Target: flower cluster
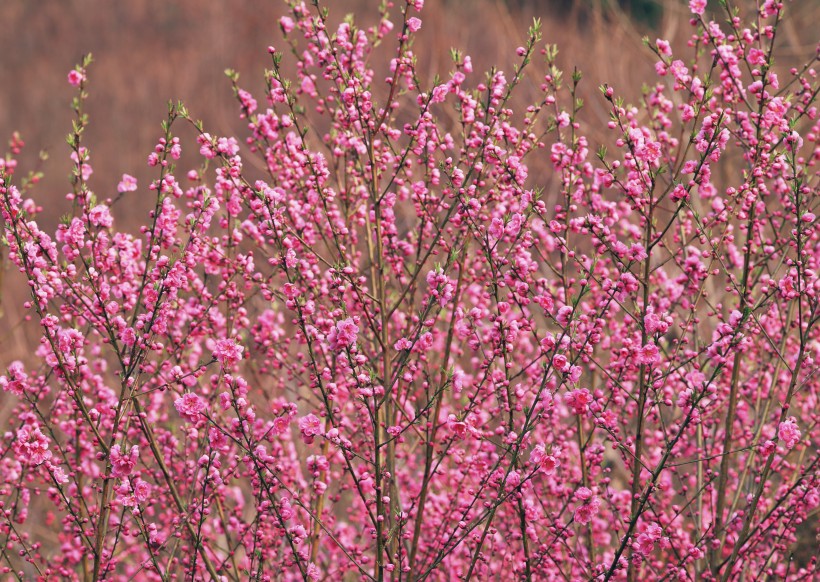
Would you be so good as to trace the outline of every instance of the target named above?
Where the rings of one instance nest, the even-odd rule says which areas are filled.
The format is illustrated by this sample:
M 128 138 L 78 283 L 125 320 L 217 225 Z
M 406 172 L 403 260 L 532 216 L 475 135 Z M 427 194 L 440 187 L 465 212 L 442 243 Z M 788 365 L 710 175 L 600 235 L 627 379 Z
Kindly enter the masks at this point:
M 754 11 L 710 19 L 705 0 L 691 0 L 691 51 L 661 39 L 649 44 L 658 77 L 636 106 L 626 105 L 611 86 L 602 86 L 595 110 L 607 110 L 611 151 L 593 156 L 575 74 L 568 83 L 534 24 L 512 68 L 476 75 L 470 57 L 454 50 L 453 71 L 427 86 L 412 46 L 424 20 L 424 2 L 387 3 L 369 28 L 293 0 L 279 26 L 290 51 L 271 50 L 264 92 L 255 95 L 229 72 L 246 132 L 241 138 L 212 134 L 180 104 L 173 105 L 146 163 L 155 177 L 148 185 L 124 173 L 113 200 L 94 192 L 85 103 L 91 60 L 86 58 L 67 78 L 78 89 L 70 156 L 74 163 L 66 217 L 53 233 L 45 229 L 11 154 L 0 168 L 0 208 L 9 258 L 31 289 L 24 308 L 40 337 L 29 361 L 5 362 L 0 384 L 10 404 L 0 460 L 0 571 L 17 579 L 410 580 L 739 580 L 751 575 L 805 581 L 817 570 L 817 558 L 798 558 L 797 548 L 814 538 L 820 493 L 820 230 L 820 126 L 816 56 L 788 72 L 776 66 L 784 4 L 765 1 Z M 136 234 L 119 229 L 111 213 L 116 203 L 145 194 L 156 202 Z M 27 519 L 31 508 L 43 512 L 49 531 Z M 179 127 L 197 132 L 188 148 Z

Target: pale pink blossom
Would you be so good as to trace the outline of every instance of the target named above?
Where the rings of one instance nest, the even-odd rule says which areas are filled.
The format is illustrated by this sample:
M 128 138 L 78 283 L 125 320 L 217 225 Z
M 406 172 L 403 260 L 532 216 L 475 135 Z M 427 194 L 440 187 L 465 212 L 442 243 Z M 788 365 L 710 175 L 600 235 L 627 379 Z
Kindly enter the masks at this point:
M 128 174 L 123 174 L 117 188 L 118 192 L 122 193 L 136 191 L 138 186 L 136 178 Z
M 689 0 L 689 5 L 690 11 L 694 14 L 699 15 L 703 15 L 707 4 L 707 0 Z

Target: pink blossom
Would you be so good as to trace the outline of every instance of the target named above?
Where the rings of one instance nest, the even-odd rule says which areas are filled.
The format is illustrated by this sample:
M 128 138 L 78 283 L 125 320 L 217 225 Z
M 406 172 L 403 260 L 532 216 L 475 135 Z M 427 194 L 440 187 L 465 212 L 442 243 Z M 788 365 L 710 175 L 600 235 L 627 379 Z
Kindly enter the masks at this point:
M 78 70 L 74 69 L 69 72 L 67 77 L 69 84 L 75 87 L 79 87 L 81 83 L 86 80 L 85 72 Z
M 411 340 L 407 338 L 402 338 L 396 341 L 394 345 L 394 349 L 398 351 L 411 349 L 413 345 Z
M 244 108 L 246 109 L 248 114 L 251 114 L 255 112 L 257 108 L 257 102 L 249 92 L 240 88 L 237 92 L 237 95 Z
M 600 506 L 600 501 L 588 487 L 580 487 L 575 494 L 575 500 L 580 503 L 576 508 L 574 512 L 574 520 L 581 524 L 588 524 L 595 515 L 599 512 Z
M 222 366 L 227 368 L 235 365 L 241 361 L 244 348 L 236 343 L 234 339 L 229 338 L 217 340 L 216 343 L 213 354 L 215 359 L 219 361 Z
M 285 33 L 289 33 L 294 29 L 295 25 L 293 19 L 288 16 L 282 16 L 279 21 L 280 26 Z
M 540 345 L 543 352 L 547 353 L 551 351 L 555 348 L 556 344 L 555 338 L 551 333 L 547 332 L 543 339 L 540 341 Z
M 120 193 L 135 191 L 137 190 L 137 179 L 129 174 L 123 174 L 117 188 Z
M 652 524 L 646 528 L 647 529 L 636 537 L 635 547 L 638 552 L 644 556 L 650 555 L 655 546 L 655 542 L 661 538 L 663 531 L 659 525 L 655 524 Z
M 315 436 L 322 434 L 321 420 L 313 414 L 308 414 L 299 420 L 298 425 L 304 441 L 307 444 L 311 444 L 314 440 Z
M 668 330 L 669 324 L 658 315 L 656 313 L 649 311 L 644 318 L 644 325 L 647 333 L 651 335 L 657 333 L 664 333 Z
M 560 465 L 560 463 L 557 458 L 558 450 L 554 448 L 551 453 L 547 451 L 545 445 L 540 444 L 535 446 L 530 455 L 530 462 L 537 467 L 538 470 L 546 475 L 552 475 Z
M 793 299 L 799 296 L 799 292 L 795 286 L 795 279 L 791 275 L 787 275 L 780 280 L 779 285 L 780 292 L 785 299 Z
M 459 438 L 464 438 L 468 432 L 468 428 L 467 423 L 463 421 L 459 421 L 457 417 L 453 413 L 448 416 L 447 424 L 448 428 L 453 432 L 453 434 Z
M 336 352 L 342 351 L 355 345 L 359 328 L 356 324 L 353 318 L 347 318 L 336 323 L 328 335 L 328 342 L 330 349 Z
M 430 332 L 424 332 L 418 339 L 415 344 L 415 350 L 422 353 L 426 352 L 432 348 L 434 340 L 434 335 Z
M 689 0 L 689 7 L 691 12 L 699 16 L 703 15 L 706 7 L 707 0 Z
M 455 290 L 455 286 L 451 280 L 445 275 L 441 269 L 429 271 L 426 278 L 432 296 L 438 299 L 439 305 L 443 307 L 452 301 Z
M 52 453 L 49 449 L 49 445 L 48 440 L 39 427 L 25 426 L 17 431 L 14 443 L 14 449 L 18 460 L 25 464 L 33 466 L 39 465 L 51 458 Z
M 560 308 L 556 317 L 557 322 L 562 326 L 566 326 L 569 322 L 569 320 L 572 314 L 573 310 L 572 306 L 567 305 Z
M 86 147 L 80 147 L 78 152 L 73 150 L 70 156 L 72 160 L 80 171 L 80 175 L 83 181 L 87 181 L 93 173 L 93 169 L 89 162 L 90 154 Z
M 657 345 L 650 343 L 641 347 L 637 354 L 636 361 L 639 364 L 652 365 L 657 364 L 660 360 L 660 352 Z
M 494 217 L 491 222 L 488 232 L 491 238 L 491 240 L 496 241 L 502 237 L 504 233 L 504 224 L 503 220 L 499 217 Z
M 9 364 L 7 375 L 0 376 L 0 388 L 16 395 L 20 396 L 26 388 L 28 377 L 21 361 L 15 361 Z
M 151 492 L 152 488 L 150 484 L 146 482 L 139 478 L 137 478 L 133 484 L 133 491 L 135 499 L 139 503 L 145 503 L 149 499 Z
M 112 469 L 111 473 L 113 477 L 120 478 L 129 476 L 132 472 L 139 458 L 139 448 L 133 445 L 127 455 L 122 453 L 120 445 L 114 445 L 110 451 L 110 458 Z
M 273 429 L 276 434 L 284 434 L 288 430 L 290 423 L 290 418 L 286 416 L 278 416 L 273 421 Z
M 637 243 L 630 246 L 628 255 L 630 260 L 638 262 L 642 261 L 648 257 L 647 253 L 643 246 Z
M 802 433 L 798 428 L 796 418 L 793 416 L 778 425 L 778 438 L 783 441 L 788 449 L 792 449 L 799 441 Z
M 58 483 L 62 485 L 69 483 L 71 480 L 68 476 L 63 468 L 47 460 L 46 466 L 50 473 L 53 479 Z
M 39 174 L 17 164 L 25 144 L 14 134 L 0 160 L 0 196 L 7 337 L 0 350 L 0 387 L 9 392 L 0 458 L 2 525 L 7 534 L 3 572 L 40 572 L 42 579 L 82 578 L 89 565 L 114 578 L 209 579 L 254 568 L 284 580 L 460 576 L 487 580 L 625 578 L 686 578 L 695 567 L 723 577 L 758 571 L 773 579 L 810 579 L 812 564 L 788 559 L 801 534 L 794 526 L 812 516 L 820 499 L 812 462 L 794 451 L 817 449 L 820 259 L 814 190 L 820 131 L 815 69 L 796 65 L 814 59 L 813 47 L 782 58 L 782 2 L 770 0 L 726 20 L 708 21 L 706 0 L 691 1 L 690 34 L 655 42 L 656 62 L 635 63 L 654 79 L 630 105 L 607 83 L 592 108 L 581 108 L 553 50 L 527 39 L 514 53 L 537 56 L 521 77 L 521 57 L 476 76 L 470 57 L 455 49 L 451 68 L 438 70 L 426 44 L 407 41 L 420 31 L 423 1 L 389 2 L 363 19 L 334 14 L 332 1 L 294 1 L 276 27 L 288 50 L 269 49 L 262 101 L 236 85 L 234 123 L 194 122 L 176 105 L 149 152 L 150 176 L 135 201 L 136 179 L 126 174 L 115 188 L 89 182 L 94 136 L 71 126 L 71 179 L 64 199 L 37 204 Z M 93 565 L 82 563 L 98 534 L 104 550 Z M 116 156 L 106 155 L 105 175 L 121 176 Z M 79 66 L 69 80 L 85 90 L 85 68 Z M 187 138 L 197 159 L 179 161 Z M 739 502 L 715 515 L 720 499 Z M 93 114 L 94 99 L 76 101 Z
M 668 41 L 661 39 L 656 39 L 656 45 L 660 54 L 664 56 L 671 56 L 672 52 L 670 44 Z
M 565 401 L 574 414 L 580 415 L 585 413 L 589 405 L 592 401 L 592 396 L 588 389 L 577 389 L 570 392 L 566 395 Z
M 189 392 L 176 400 L 174 404 L 176 409 L 182 417 L 191 422 L 196 422 L 199 418 L 201 413 L 205 411 L 207 406 L 205 400 L 193 393 Z
M 98 204 L 91 209 L 88 214 L 88 218 L 90 223 L 96 226 L 104 228 L 110 228 L 113 224 L 113 218 L 110 213 L 108 206 L 102 204 Z

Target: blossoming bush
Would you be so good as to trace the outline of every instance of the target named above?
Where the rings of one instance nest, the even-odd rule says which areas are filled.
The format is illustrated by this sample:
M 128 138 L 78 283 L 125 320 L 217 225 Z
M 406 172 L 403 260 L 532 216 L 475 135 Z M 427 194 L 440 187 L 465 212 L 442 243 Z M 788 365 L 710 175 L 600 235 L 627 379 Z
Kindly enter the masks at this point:
M 694 0 L 689 56 L 675 54 L 663 39 L 647 45 L 657 56 L 658 79 L 635 108 L 621 103 L 613 86 L 601 88 L 615 151 L 591 155 L 581 122 L 577 72 L 567 81 L 555 65 L 556 48 L 541 45 L 536 22 L 511 72 L 474 73 L 469 56 L 453 51 L 454 71 L 428 85 L 418 74 L 412 42 L 421 25 L 422 0 L 409 0 L 365 30 L 349 19 L 332 27 L 327 11 L 294 2 L 280 23 L 287 51 L 271 50 L 265 95 L 255 97 L 229 72 L 249 132 L 243 139 L 213 135 L 180 104 L 170 106 L 162 136 L 148 158 L 157 178 L 145 188 L 125 174 L 117 196 L 90 191 L 90 152 L 84 140 L 88 58 L 68 76 L 78 92 L 69 144 L 75 164 L 69 213 L 53 235 L 39 228 L 31 180 L 17 181 L 13 156 L 2 163 L 2 211 L 9 256 L 29 285 L 28 316 L 41 326 L 39 361 L 10 363 L 0 383 L 17 407 L 0 445 L 0 527 L 4 576 L 17 579 L 502 580 L 808 579 L 817 572 L 816 558 L 791 560 L 800 536 L 814 536 L 820 500 L 818 374 L 820 304 L 817 161 L 820 157 L 815 58 L 791 72 L 776 72 L 777 33 L 785 7 L 769 0 L 743 13 L 728 6 L 724 23 L 707 19 L 704 1 Z M 156 199 L 138 234 L 116 229 L 110 208 L 138 191 Z M 529 107 L 512 107 L 526 67 L 537 68 L 541 95 Z M 200 161 L 182 169 L 179 125 L 195 127 Z

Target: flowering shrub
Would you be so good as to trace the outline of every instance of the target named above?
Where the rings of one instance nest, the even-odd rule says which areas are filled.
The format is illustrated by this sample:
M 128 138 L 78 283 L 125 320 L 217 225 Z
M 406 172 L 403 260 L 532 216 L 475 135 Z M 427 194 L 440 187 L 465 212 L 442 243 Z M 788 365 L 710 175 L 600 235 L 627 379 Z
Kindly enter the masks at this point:
M 68 75 L 76 89 L 71 210 L 53 235 L 39 228 L 29 180 L 17 181 L 13 156 L 2 162 L 2 213 L 9 256 L 31 287 L 26 309 L 43 331 L 35 362 L 10 362 L 0 384 L 17 405 L 0 447 L 2 566 L 10 577 L 52 579 L 549 580 L 810 578 L 818 562 L 790 560 L 804 521 L 816 520 L 820 499 L 818 373 L 820 305 L 817 162 L 820 156 L 815 62 L 783 74 L 772 68 L 784 6 L 771 0 L 722 24 L 707 19 L 704 0 L 693 0 L 689 61 L 661 39 L 653 43 L 658 79 L 635 108 L 622 104 L 612 86 L 601 87 L 616 151 L 590 155 L 575 96 L 580 74 L 565 84 L 552 46 L 542 47 L 536 22 L 511 73 L 475 74 L 469 57 L 454 50 L 454 71 L 428 85 L 418 76 L 411 41 L 422 25 L 423 0 L 410 0 L 369 29 L 348 20 L 332 28 L 327 12 L 295 2 L 279 24 L 290 52 L 271 49 L 266 92 L 258 100 L 229 72 L 249 135 L 244 139 L 212 135 L 180 104 L 172 106 L 149 162 L 157 177 L 148 187 L 157 203 L 137 235 L 116 229 L 110 208 L 145 188 L 125 174 L 113 200 L 90 191 L 91 154 L 83 140 L 89 58 Z M 527 108 L 512 107 L 526 67 L 540 67 L 540 97 Z M 197 129 L 200 164 L 180 170 L 183 142 L 173 133 L 181 123 Z M 286 59 L 296 65 L 294 79 L 283 72 Z

